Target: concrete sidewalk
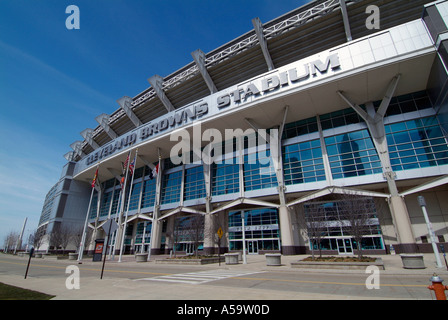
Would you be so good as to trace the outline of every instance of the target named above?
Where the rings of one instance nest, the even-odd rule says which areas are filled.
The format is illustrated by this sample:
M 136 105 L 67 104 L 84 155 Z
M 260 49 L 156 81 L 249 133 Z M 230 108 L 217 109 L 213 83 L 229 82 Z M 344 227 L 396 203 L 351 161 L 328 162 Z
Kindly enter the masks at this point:
M 114 277 L 112 272 L 107 272 L 107 269 L 125 273 L 127 268 L 132 268 L 136 274 L 141 270 L 142 278 L 147 277 L 145 274 L 165 266 L 156 264 L 154 260 L 164 258 L 164 256 L 152 256 L 153 261 L 140 263 L 135 262 L 134 256 L 124 256 L 121 263 L 114 261 L 106 261 L 106 275 L 102 280 L 95 276 L 82 276 L 80 290 L 68 290 L 65 284 L 67 276 L 60 272 L 58 276 L 32 276 L 25 280 L 22 275 L 15 275 L 0 273 L 0 282 L 49 294 L 54 295 L 56 300 L 131 300 L 135 299 L 156 300 L 165 300 L 167 296 L 171 300 L 341 300 L 390 299 L 390 297 L 370 297 L 311 293 L 274 291 L 250 288 L 239 288 L 223 286 L 216 286 L 212 284 L 204 285 L 172 284 L 161 283 L 154 281 L 138 281 L 124 277 Z M 283 273 L 322 273 L 365 274 L 365 270 L 317 269 L 303 269 L 291 268 L 291 263 L 303 259 L 307 255 L 293 256 L 282 256 L 282 266 L 266 266 L 266 258 L 262 255 L 248 255 L 246 264 L 227 265 L 224 263 L 198 266 L 176 265 L 176 270 L 215 270 L 219 269 L 246 272 L 261 272 L 265 271 Z M 436 268 L 434 254 L 424 254 L 426 269 L 404 269 L 399 255 L 393 256 L 389 255 L 377 256 L 383 259 L 386 270 L 381 270 L 381 274 L 409 276 L 420 276 L 429 280 L 433 273 L 436 273 L 448 282 L 448 272 L 445 268 Z M 79 268 L 101 269 L 101 263 L 85 259 Z M 62 269 L 69 265 L 78 265 L 76 261 L 54 259 L 55 264 Z M 23 263 L 27 258 L 13 257 L 17 263 Z M 168 274 L 173 265 L 166 265 L 166 270 Z M 39 260 L 33 258 L 33 262 L 36 266 Z M 45 258 L 46 262 L 52 258 Z
M 281 256 L 281 266 L 266 266 L 266 259 L 264 255 L 247 255 L 247 265 L 241 261 L 235 265 L 226 265 L 223 261 L 219 267 L 217 263 L 213 264 L 197 266 L 203 268 L 236 270 L 260 272 L 260 271 L 283 272 L 302 272 L 325 273 L 352 273 L 365 274 L 365 269 L 357 270 L 332 269 L 300 268 L 292 268 L 290 263 L 300 261 L 310 255 Z M 438 268 L 434 254 L 423 254 L 424 258 L 425 269 L 407 269 L 403 268 L 403 264 L 399 255 L 373 255 L 369 257 L 380 258 L 384 261 L 385 270 L 381 270 L 381 274 L 396 275 L 426 275 L 431 276 L 435 273 L 439 275 L 444 275 L 448 282 L 448 271 L 441 254 L 443 268 Z M 169 258 L 164 255 L 153 256 L 150 262 L 142 263 L 136 263 L 133 255 L 131 256 L 123 256 L 122 264 L 140 266 L 145 264 L 154 265 L 156 260 Z M 107 261 L 107 265 L 120 264 L 116 259 L 113 261 Z M 97 266 L 97 263 L 91 263 Z M 187 267 L 195 267 L 190 265 Z M 88 260 L 86 263 L 90 263 Z

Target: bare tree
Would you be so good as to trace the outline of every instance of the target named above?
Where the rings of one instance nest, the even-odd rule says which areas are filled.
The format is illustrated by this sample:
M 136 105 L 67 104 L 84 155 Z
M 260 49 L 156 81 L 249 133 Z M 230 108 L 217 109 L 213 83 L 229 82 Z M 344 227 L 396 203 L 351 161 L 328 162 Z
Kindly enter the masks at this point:
M 301 204 L 304 214 L 298 214 L 298 222 L 302 227 L 304 232 L 305 230 L 305 235 L 311 243 L 311 248 L 312 258 L 314 261 L 315 257 L 314 251 L 316 246 L 319 250 L 319 256 L 322 257 L 322 248 L 321 244 L 323 239 L 327 234 L 327 227 L 328 223 L 326 217 L 325 207 L 321 203 L 315 202 L 317 203 L 306 203 L 307 209 L 308 210 L 304 210 L 305 205 Z
M 41 246 L 43 243 L 45 239 L 45 233 L 38 229 L 36 229 L 31 235 L 32 240 L 30 241 L 36 250 L 38 250 Z
M 61 247 L 63 251 L 62 254 L 64 254 L 66 249 L 69 244 L 74 244 L 78 235 L 80 234 L 80 230 L 79 230 L 78 226 L 66 225 L 63 226 L 59 225 L 55 225 L 55 226 L 52 231 L 51 236 L 51 241 L 50 243 L 57 248 Z
M 192 244 L 196 258 L 198 255 L 198 248 L 201 242 L 203 242 L 204 236 L 204 216 L 198 214 L 194 214 L 188 216 L 177 218 L 174 225 L 173 238 L 174 246 L 181 242 L 184 242 Z
M 19 238 L 19 233 L 14 231 L 10 231 L 6 236 L 4 240 L 4 252 L 7 253 L 11 250 L 14 250 L 16 244 Z
M 372 198 L 346 193 L 342 195 L 342 200 L 339 204 L 340 208 L 340 219 L 341 226 L 353 239 L 356 243 L 357 254 L 360 260 L 362 257 L 362 240 L 365 235 L 369 233 L 370 226 L 376 221 L 375 210 L 375 204 Z
M 73 226 L 70 231 L 70 235 L 71 235 L 69 242 L 69 244 L 73 245 L 76 249 L 76 252 L 78 252 L 80 247 L 80 245 L 82 238 L 83 227 L 81 226 Z M 90 230 L 88 230 L 87 239 L 90 235 L 91 237 L 92 231 Z
M 193 244 L 195 253 L 195 256 L 198 257 L 198 249 L 201 242 L 203 242 L 204 236 L 204 216 L 202 215 L 197 214 L 189 217 L 188 222 L 187 229 L 186 231 L 187 239 Z
M 181 219 L 177 218 L 175 219 L 174 220 L 174 224 L 172 233 L 168 233 L 167 236 L 170 236 L 172 240 L 173 245 L 174 257 L 175 259 L 177 256 L 177 250 L 176 248 L 180 240 L 181 236 L 180 224 L 180 220 Z

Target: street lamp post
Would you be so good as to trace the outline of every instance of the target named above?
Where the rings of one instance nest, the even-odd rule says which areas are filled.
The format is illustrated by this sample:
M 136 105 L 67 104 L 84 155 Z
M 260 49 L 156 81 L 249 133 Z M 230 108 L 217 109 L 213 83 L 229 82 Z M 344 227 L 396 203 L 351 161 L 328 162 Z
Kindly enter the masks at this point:
M 425 200 L 423 196 L 419 196 L 417 197 L 420 207 L 421 205 L 422 210 L 428 230 L 431 240 L 431 242 L 435 256 L 438 269 L 439 268 L 443 268 L 442 262 L 440 257 L 439 252 L 437 247 L 435 234 L 431 223 L 429 220 L 428 215 L 426 209 L 426 204 Z
M 243 246 L 243 264 L 247 264 L 246 249 L 245 231 L 245 214 L 244 209 L 242 212 L 241 210 L 242 224 L 242 228 Z

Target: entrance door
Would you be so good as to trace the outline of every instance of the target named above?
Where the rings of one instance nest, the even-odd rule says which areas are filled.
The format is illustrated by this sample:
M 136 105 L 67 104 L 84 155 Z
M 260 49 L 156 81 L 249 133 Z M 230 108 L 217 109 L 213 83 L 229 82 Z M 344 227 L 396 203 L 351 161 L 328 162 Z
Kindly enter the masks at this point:
M 344 254 L 351 254 L 353 253 L 353 249 L 351 239 L 349 238 L 340 238 L 342 239 L 337 239 L 338 250 L 339 254 L 343 255 Z
M 194 244 L 190 243 L 187 243 L 186 246 L 186 255 L 193 255 L 195 253 L 194 250 Z
M 258 242 L 256 241 L 247 241 L 247 246 L 248 254 L 258 254 Z

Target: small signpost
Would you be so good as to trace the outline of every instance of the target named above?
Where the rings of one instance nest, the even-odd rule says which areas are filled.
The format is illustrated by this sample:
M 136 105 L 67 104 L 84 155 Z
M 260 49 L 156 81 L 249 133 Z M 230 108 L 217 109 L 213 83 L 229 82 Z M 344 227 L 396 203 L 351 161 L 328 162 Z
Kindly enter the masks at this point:
M 221 227 L 220 226 L 217 232 L 218 238 L 217 245 L 218 243 L 218 257 L 219 267 L 220 265 L 220 247 L 221 239 L 223 235 L 223 231 Z
M 102 227 L 105 232 L 107 229 L 107 236 L 105 240 L 105 243 L 103 247 L 103 255 L 104 254 L 103 258 L 103 262 L 101 274 L 100 279 L 104 278 L 103 277 L 105 263 L 107 252 L 107 245 L 109 241 L 110 235 L 111 233 L 115 232 L 118 228 L 119 227 L 117 223 L 116 223 L 114 219 L 108 219 L 110 220 L 106 221 Z M 104 249 L 105 247 L 106 249 L 105 251 Z
M 221 227 L 220 227 L 217 232 L 217 234 L 219 238 L 220 239 L 221 239 L 223 235 L 223 231 Z
M 424 216 L 428 231 L 428 235 L 429 234 L 431 239 L 431 243 L 436 260 L 437 265 L 438 269 L 443 267 L 440 257 L 436 242 L 436 238 L 434 230 L 432 225 L 430 221 L 429 220 L 428 215 L 426 209 L 426 204 L 425 200 L 423 196 L 418 196 L 417 198 L 418 202 L 421 207 Z
M 24 279 L 28 278 L 27 277 L 28 272 L 31 259 L 32 256 L 34 252 L 34 248 L 33 246 L 30 250 L 29 254 L 29 258 L 27 266 L 25 275 Z
M 448 271 L 448 264 L 446 258 L 446 254 L 445 249 L 443 245 L 444 244 L 440 244 L 440 247 L 443 254 L 445 263 L 447 269 Z

